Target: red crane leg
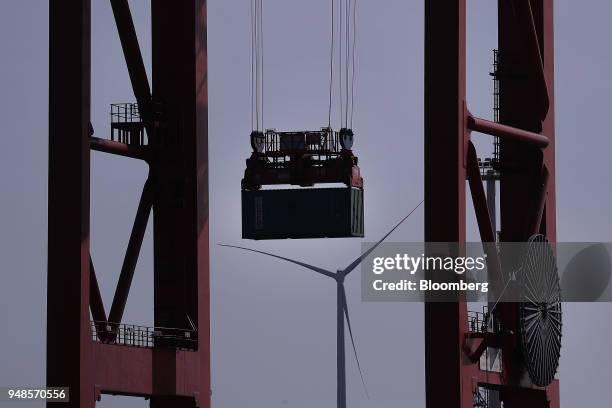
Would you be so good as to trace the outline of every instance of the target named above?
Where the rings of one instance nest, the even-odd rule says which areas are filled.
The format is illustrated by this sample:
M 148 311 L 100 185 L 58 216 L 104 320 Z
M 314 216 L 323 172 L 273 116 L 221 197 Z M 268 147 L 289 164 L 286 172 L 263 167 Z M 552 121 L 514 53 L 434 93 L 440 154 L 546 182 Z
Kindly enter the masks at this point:
M 190 328 L 190 320 L 197 325 L 198 351 L 186 355 L 184 364 L 196 368 L 197 376 L 184 376 L 176 368 L 179 363 L 177 358 L 153 354 L 154 384 L 176 384 L 176 393 L 190 398 L 155 395 L 151 398 L 151 407 L 195 406 L 195 395 L 185 395 L 180 388 L 198 390 L 199 407 L 210 407 L 209 304 L 208 166 L 208 136 L 206 0 L 171 2 L 164 0 L 152 0 L 152 38 L 153 42 L 152 77 L 153 99 L 163 106 L 164 126 L 157 130 L 153 144 L 161 150 L 152 168 L 156 194 L 154 204 L 154 320 L 156 326 Z
M 465 188 L 464 145 L 467 138 L 465 100 L 465 64 L 466 0 L 454 0 L 441 3 L 425 1 L 425 233 L 425 241 L 430 242 L 465 242 Z M 474 366 L 463 354 L 463 341 L 467 329 L 467 303 L 459 301 L 455 303 L 425 303 L 425 346 L 426 402 L 428 408 L 472 408 L 472 385 L 470 380 L 475 372 Z M 442 386 L 445 392 L 440 392 Z
M 451 0 L 441 6 L 435 2 L 425 1 L 425 241 L 465 243 L 465 180 L 467 165 L 482 241 L 494 241 L 494 236 L 478 167 L 475 149 L 469 141 L 469 130 L 479 131 L 501 137 L 501 161 L 502 241 L 525 242 L 536 228 L 554 242 L 555 238 L 554 163 L 554 61 L 552 0 L 499 0 L 500 112 L 501 123 L 495 123 L 470 116 L 465 101 L 465 63 L 466 7 L 465 0 Z M 510 342 L 503 342 L 503 374 L 482 371 L 460 348 L 468 336 L 466 304 L 460 300 L 455 303 L 425 303 L 426 362 L 426 398 L 428 407 L 472 408 L 473 396 L 478 386 L 488 386 L 499 390 L 506 408 L 559 408 L 558 380 L 544 390 L 524 384 L 525 373 L 517 347 Z M 503 325 L 510 332 L 516 333 L 516 305 L 500 304 L 499 310 Z
M 48 407 L 83 408 L 94 407 L 94 394 L 92 348 L 89 303 L 90 284 L 89 241 L 90 158 L 89 139 L 90 109 L 90 0 L 76 0 L 69 3 L 62 1 L 50 1 L 49 6 L 49 181 L 48 204 L 48 272 L 47 295 L 47 384 L 50 388 L 70 385 L 70 403 L 47 403 Z
M 545 235 L 551 243 L 556 241 L 555 188 L 554 67 L 553 0 L 534 0 L 515 2 L 508 0 L 499 0 L 498 39 L 501 71 L 504 75 L 500 79 L 500 120 L 502 124 L 546 135 L 549 144 L 543 151 L 533 146 L 507 139 L 500 139 L 501 161 L 502 170 L 500 182 L 501 241 L 512 242 L 524 242 L 537 230 Z M 524 390 L 511 388 L 502 396 L 505 408 L 559 408 L 559 384 L 556 380 L 544 390 Z M 524 368 L 515 364 L 516 356 L 506 351 L 504 358 L 505 373 L 510 383 L 518 384 L 524 376 Z M 512 305 L 502 305 L 502 317 L 506 326 L 515 319 L 516 307 Z M 533 97 L 535 89 L 545 83 L 549 104 L 549 108 L 543 111 L 541 98 Z M 541 56 L 535 56 L 536 44 Z M 542 70 L 537 60 L 541 60 Z
M 49 181 L 48 311 L 47 322 L 47 385 L 70 387 L 70 403 L 47 403 L 49 407 L 93 407 L 102 393 L 150 398 L 152 407 L 210 407 L 208 201 L 206 2 L 202 0 L 175 2 L 152 0 L 153 58 L 153 90 L 164 114 L 146 126 L 156 126 L 160 137 L 150 138 L 150 146 L 131 146 L 90 136 L 90 0 L 64 1 L 50 0 Z M 109 318 L 118 323 L 121 319 L 150 211 L 154 213 L 154 317 L 157 328 L 123 328 L 121 342 L 104 335 L 93 338 L 92 327 L 105 334 L 105 326 L 90 326 L 90 309 L 95 320 L 107 321 L 89 251 L 90 149 L 147 161 L 150 166 L 150 177 L 145 185 Z M 133 89 L 142 111 L 152 109 L 149 86 L 127 1 L 111 0 Z M 172 327 L 189 339 L 189 348 L 165 343 L 159 326 Z

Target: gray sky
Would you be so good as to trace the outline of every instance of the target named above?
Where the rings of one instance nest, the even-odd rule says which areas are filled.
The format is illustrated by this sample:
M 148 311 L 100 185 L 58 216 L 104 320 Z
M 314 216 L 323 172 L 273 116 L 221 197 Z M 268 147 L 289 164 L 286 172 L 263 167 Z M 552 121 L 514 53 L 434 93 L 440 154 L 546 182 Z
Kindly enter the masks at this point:
M 333 283 L 308 271 L 256 255 L 219 248 L 216 243 L 240 244 L 304 260 L 328 269 L 344 266 L 360 253 L 359 239 L 253 242 L 240 240 L 240 181 L 250 149 L 250 37 L 249 2 L 245 0 L 209 0 L 209 54 L 213 399 L 214 407 L 333 407 L 335 402 L 335 292 Z M 46 0 L 3 0 L 0 4 L 0 121 L 3 132 L 0 142 L 0 326 L 0 385 L 44 385 L 45 340 L 48 27 Z M 356 149 L 365 180 L 367 240 L 376 240 L 423 197 L 423 1 L 359 1 L 355 117 Z M 604 0 L 556 1 L 557 207 L 558 241 L 612 241 L 609 177 L 611 143 L 609 133 L 612 55 L 608 40 L 612 6 Z M 266 126 L 280 129 L 317 128 L 326 124 L 329 29 L 329 1 L 265 0 Z M 424 407 L 423 305 L 360 303 L 359 278 L 353 275 L 346 285 L 360 357 L 372 399 L 365 399 L 353 359 L 347 358 L 349 406 L 356 407 Z M 92 253 L 107 309 L 111 300 L 147 168 L 140 163 L 99 153 L 92 153 Z M 609 304 L 586 305 L 566 304 L 561 369 L 562 407 L 607 405 L 608 368 L 612 363 L 607 340 L 612 332 Z M 133 100 L 109 3 L 105 0 L 93 0 L 92 121 L 99 138 L 109 133 L 109 103 Z M 471 112 L 486 119 L 492 116 L 491 50 L 496 47 L 496 2 L 489 0 L 469 1 L 468 66 L 468 99 Z M 152 242 L 147 234 L 123 321 L 146 325 L 152 323 Z M 131 5 L 146 63 L 150 62 L 149 2 L 132 0 Z M 422 241 L 423 217 L 421 209 L 392 236 L 393 241 Z M 146 407 L 144 400 L 104 396 L 100 407 Z M 469 240 L 478 238 L 470 212 Z M 479 142 L 481 156 L 489 153 L 489 145 Z

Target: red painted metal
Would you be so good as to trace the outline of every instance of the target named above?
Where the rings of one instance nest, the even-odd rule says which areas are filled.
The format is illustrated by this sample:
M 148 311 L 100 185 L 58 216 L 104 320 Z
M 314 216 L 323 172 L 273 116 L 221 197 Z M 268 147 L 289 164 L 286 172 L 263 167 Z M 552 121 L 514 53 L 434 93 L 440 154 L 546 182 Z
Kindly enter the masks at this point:
M 548 138 L 541 134 L 524 130 L 498 123 L 470 116 L 468 119 L 468 128 L 471 130 L 499 137 L 501 139 L 509 139 L 531 144 L 541 148 L 544 148 L 548 146 L 549 142 Z
M 542 168 L 542 174 L 540 177 L 540 182 L 536 184 L 536 188 L 533 195 L 538 198 L 533 209 L 530 212 L 532 216 L 528 224 L 531 235 L 547 232 L 542 230 L 542 218 L 545 210 L 547 199 L 548 189 L 549 173 L 545 166 Z
M 500 81 L 500 121 L 530 131 L 546 134 L 550 144 L 543 152 L 530 146 L 501 139 L 502 156 L 506 164 L 513 167 L 520 166 L 523 171 L 509 171 L 502 174 L 500 185 L 501 228 L 503 241 L 525 241 L 536 229 L 534 219 L 542 218 L 538 230 L 554 243 L 556 238 L 555 181 L 554 70 L 553 0 L 541 0 L 527 2 L 520 5 L 530 7 L 544 71 L 544 75 L 550 105 L 547 110 L 539 98 L 533 98 L 533 90 L 542 83 L 542 79 L 532 74 L 519 81 L 510 78 L 530 73 L 534 63 L 525 57 L 525 45 L 522 34 L 525 24 L 517 24 L 515 20 L 517 11 L 514 3 L 506 1 L 499 3 L 499 50 L 507 79 Z M 539 403 L 533 393 L 517 393 L 510 396 L 505 406 L 509 408 L 546 406 Z M 507 367 L 505 374 L 509 381 L 518 382 L 526 375 L 524 368 L 505 356 L 503 364 Z M 545 389 L 550 408 L 559 408 L 559 381 L 555 381 Z M 508 322 L 515 321 L 516 309 L 504 304 L 501 318 Z M 542 216 L 537 215 L 542 207 L 542 187 L 545 183 L 546 199 Z M 548 182 L 544 182 L 543 167 L 548 172 Z M 531 214 L 525 217 L 524 208 L 529 209 Z
M 98 343 L 94 343 L 93 348 L 94 372 L 95 383 L 99 388 L 99 392 L 104 393 L 115 393 L 119 395 L 131 395 L 144 397 L 153 394 L 154 390 L 152 378 L 152 362 L 153 350 L 149 348 L 126 347 L 117 345 Z
M 107 321 L 106 314 L 102 300 L 93 263 L 90 256 L 90 306 L 93 319 L 99 321 Z
M 199 384 L 195 381 L 199 376 L 199 368 L 196 360 L 192 358 L 193 352 L 182 350 L 142 348 L 100 343 L 93 343 L 94 381 L 100 393 L 131 396 L 148 397 L 152 395 L 168 396 L 175 395 L 181 400 L 191 397 L 191 407 L 195 402 L 192 397 L 197 396 L 200 407 L 205 406 L 208 395 L 200 393 Z M 167 378 L 157 376 L 153 374 L 158 370 L 167 370 Z M 164 407 L 171 407 L 170 402 Z
M 476 151 L 468 138 L 473 130 L 501 137 L 501 224 L 503 241 L 524 242 L 536 230 L 546 235 L 550 241 L 555 242 L 554 142 L 554 77 L 553 0 L 499 0 L 500 112 L 500 124 L 472 117 L 466 105 L 466 0 L 452 0 L 441 7 L 433 2 L 425 2 L 425 240 L 429 242 L 465 242 L 465 191 L 466 169 L 483 242 L 492 242 L 495 237 L 478 169 Z M 484 350 L 483 341 L 470 332 L 467 323 L 467 306 L 460 296 L 455 303 L 425 303 L 426 397 L 428 407 L 472 408 L 473 394 L 478 387 L 490 387 L 498 390 L 506 408 L 559 408 L 559 385 L 557 380 L 544 389 L 525 383 L 526 374 L 513 335 L 488 339 L 501 347 L 503 352 L 503 373 L 485 372 L 478 367 L 477 358 Z M 516 334 L 516 304 L 500 304 L 498 308 L 502 327 Z
M 47 353 L 47 385 L 70 387 L 70 403 L 61 403 L 62 407 L 93 407 L 103 393 L 150 397 L 151 407 L 210 407 L 208 197 L 206 0 L 195 0 L 182 2 L 152 1 L 153 61 L 153 90 L 156 112 L 153 118 L 151 94 L 127 1 L 111 1 L 133 89 L 149 134 L 149 146 L 133 145 L 90 137 L 90 0 L 71 2 L 50 1 L 49 222 Z M 90 149 L 146 161 L 150 167 L 150 174 L 143 191 L 111 310 L 107 319 L 89 253 Z M 141 348 L 118 344 L 106 328 L 121 320 L 151 207 L 154 215 L 154 316 L 156 327 L 174 327 L 176 332 L 189 332 L 189 350 L 180 349 L 182 345 L 164 342 L 163 328 L 158 336 L 153 328 L 151 341 Z M 90 309 L 96 323 L 90 326 Z M 75 116 L 74 105 L 80 108 Z
M 49 160 L 48 214 L 47 339 L 47 385 L 51 387 L 70 385 L 70 403 L 49 403 L 47 407 L 79 407 L 86 408 L 94 406 L 93 393 L 94 385 L 91 337 L 89 333 L 90 274 L 89 249 L 89 184 L 90 152 L 89 148 L 90 102 L 90 0 L 82 0 L 72 2 L 50 1 L 49 6 Z
M 192 403 L 182 397 L 189 388 L 182 383 L 193 384 L 199 391 L 201 408 L 210 405 L 209 307 L 208 134 L 206 0 L 171 2 L 164 0 L 152 0 L 152 38 L 153 44 L 152 67 L 153 76 L 152 80 L 153 100 L 158 101 L 164 106 L 164 125 L 153 140 L 155 149 L 165 152 L 157 156 L 153 170 L 156 195 L 154 203 L 154 326 L 175 327 L 188 327 L 191 320 L 198 327 L 198 351 L 191 353 L 184 364 L 198 368 L 197 375 L 186 378 L 176 368 L 181 362 L 177 354 L 176 359 L 157 353 L 153 354 L 154 384 L 175 384 L 177 397 L 152 395 L 150 407 L 183 407 Z M 164 369 L 169 364 L 173 369 Z
M 90 255 L 90 265 L 89 263 L 90 271 L 90 308 L 93 320 L 100 322 L 106 322 L 107 320 L 105 309 L 103 303 L 101 296 L 97 279 L 94 267 L 93 262 Z M 103 341 L 104 337 L 104 332 L 105 328 L 103 323 L 97 324 L 98 339 Z
M 91 149 L 93 150 L 125 157 L 139 159 L 147 161 L 151 160 L 150 148 L 147 146 L 136 146 L 100 138 L 91 137 L 89 141 Z
M 131 284 L 142 244 L 153 202 L 153 189 L 150 177 L 145 183 L 139 203 L 136 215 L 124 259 L 109 315 L 108 321 L 114 323 L 121 323 L 124 310 L 128 297 Z
M 100 392 L 151 397 L 151 407 L 210 406 L 208 213 L 206 1 L 174 3 L 152 0 L 153 34 L 153 98 L 164 106 L 164 124 L 156 129 L 149 155 L 142 149 L 89 138 L 90 58 L 90 0 L 70 3 L 50 2 L 49 232 L 47 382 L 49 386 L 71 386 L 71 402 L 62 407 L 92 407 Z M 499 0 L 499 49 L 506 78 L 501 80 L 501 126 L 469 117 L 465 104 L 465 62 L 466 0 L 454 0 L 442 8 L 427 1 L 425 7 L 426 44 L 425 61 L 425 239 L 434 242 L 465 242 L 465 166 L 469 162 L 474 173 L 474 155 L 468 161 L 469 130 L 486 131 L 501 137 L 502 165 L 511 170 L 501 172 L 502 238 L 507 241 L 525 241 L 535 228 L 524 219 L 541 219 L 539 230 L 555 241 L 554 146 L 554 67 L 552 19 L 552 0 Z M 155 326 L 183 327 L 195 320 L 198 330 L 198 350 L 140 349 L 92 342 L 89 321 L 89 304 L 99 318 L 104 310 L 93 282 L 89 253 L 89 148 L 149 160 L 154 189 Z M 466 303 L 461 298 L 455 303 L 426 303 L 425 310 L 427 403 L 429 407 L 471 407 L 474 388 L 482 384 L 498 387 L 507 407 L 559 407 L 558 381 L 544 390 L 520 384 L 524 371 L 516 361 L 513 347 L 504 347 L 504 376 L 481 372 L 465 354 L 465 343 L 469 338 Z M 126 2 L 116 1 L 113 5 L 136 98 L 147 106 L 146 77 Z M 481 208 L 479 225 L 485 239 L 491 239 L 487 224 Z M 504 304 L 502 318 L 507 326 L 514 318 L 512 308 Z M 545 85 L 540 98 L 529 98 L 532 88 Z M 474 189 L 475 205 L 483 208 L 481 190 Z M 77 116 L 66 100 L 77 101 L 80 110 Z M 126 263 L 132 264 L 136 256 L 129 255 Z M 532 218 L 521 209 L 532 208 Z M 547 139 L 549 148 L 541 152 Z M 511 171 L 518 166 L 525 171 Z
M 519 0 L 513 2 L 517 24 L 520 29 L 521 37 L 524 46 L 527 50 L 526 60 L 528 61 L 528 68 L 534 78 L 533 82 L 534 84 L 532 98 L 536 98 L 537 102 L 535 105 L 539 108 L 537 112 L 541 120 L 545 119 L 550 107 L 550 100 L 546 75 L 542 58 L 542 54 L 536 24 L 532 7 L 530 0 Z
M 464 164 L 467 135 L 465 102 L 466 0 L 447 1 L 442 8 L 437 2 L 425 1 L 425 129 L 425 240 L 429 242 L 465 242 L 465 187 L 466 173 Z M 476 371 L 473 364 L 466 362 L 463 346 L 463 336 L 468 330 L 467 307 L 463 301 L 451 303 L 425 303 L 425 345 L 426 403 L 429 408 L 466 408 L 472 405 L 472 385 L 470 381 Z
M 134 94 L 138 103 L 142 117 L 146 121 L 151 120 L 151 93 L 149 84 L 135 29 L 128 2 L 127 0 L 110 0 L 124 55 Z

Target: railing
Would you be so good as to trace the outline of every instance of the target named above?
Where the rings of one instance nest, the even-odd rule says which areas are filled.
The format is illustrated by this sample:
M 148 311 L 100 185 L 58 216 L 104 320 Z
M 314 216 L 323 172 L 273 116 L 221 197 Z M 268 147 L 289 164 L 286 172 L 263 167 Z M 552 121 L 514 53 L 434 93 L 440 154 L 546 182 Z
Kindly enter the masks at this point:
M 111 123 L 124 123 L 141 122 L 141 118 L 139 110 L 139 107 L 137 103 L 116 103 L 111 105 Z
M 331 155 L 338 155 L 341 151 L 341 147 L 339 141 L 339 133 L 327 128 L 324 128 L 319 131 L 308 131 L 278 132 L 274 130 L 266 130 L 265 134 L 264 149 L 264 153 L 271 157 L 289 156 L 293 154 L 308 154 L 324 156 Z
M 132 145 L 145 145 L 145 140 L 144 123 L 141 117 L 139 107 L 137 103 L 116 103 L 111 105 L 111 140 L 115 142 L 115 138 L 119 142 Z
M 197 337 L 195 331 L 186 329 L 155 327 L 150 327 L 126 324 L 120 324 L 96 321 L 91 322 L 92 337 L 93 341 L 109 344 L 113 344 L 125 346 L 151 348 L 171 348 L 189 350 L 197 350 Z
M 501 328 L 499 321 L 495 316 L 490 314 L 487 306 L 483 306 L 482 312 L 472 311 L 468 311 L 468 327 L 470 332 L 479 333 L 499 333 Z
M 479 361 L 478 366 L 481 371 L 501 373 L 503 361 L 501 354 L 501 344 L 498 336 L 501 332 L 501 325 L 495 314 L 491 315 L 488 311 L 488 306 L 483 306 L 482 312 L 468 311 L 468 325 L 471 337 L 479 337 L 484 339 L 484 344 L 485 348 L 478 355 L 469 357 L 475 362 Z M 474 407 L 485 407 L 488 405 L 478 405 L 474 404 Z

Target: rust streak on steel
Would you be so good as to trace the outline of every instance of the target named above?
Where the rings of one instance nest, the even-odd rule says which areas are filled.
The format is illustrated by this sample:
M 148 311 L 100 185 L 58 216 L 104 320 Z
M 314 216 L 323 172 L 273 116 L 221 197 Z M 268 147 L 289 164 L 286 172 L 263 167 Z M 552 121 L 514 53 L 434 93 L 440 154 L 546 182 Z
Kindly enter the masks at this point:
M 131 158 L 140 159 L 146 161 L 150 160 L 150 149 L 146 146 L 134 146 L 114 141 L 94 137 L 90 137 L 90 148 L 93 150 L 113 154 Z
M 544 135 L 532 132 L 506 125 L 470 116 L 468 119 L 468 127 L 470 130 L 495 136 L 505 139 L 511 139 L 536 145 L 541 148 L 547 147 L 549 143 L 549 139 Z

